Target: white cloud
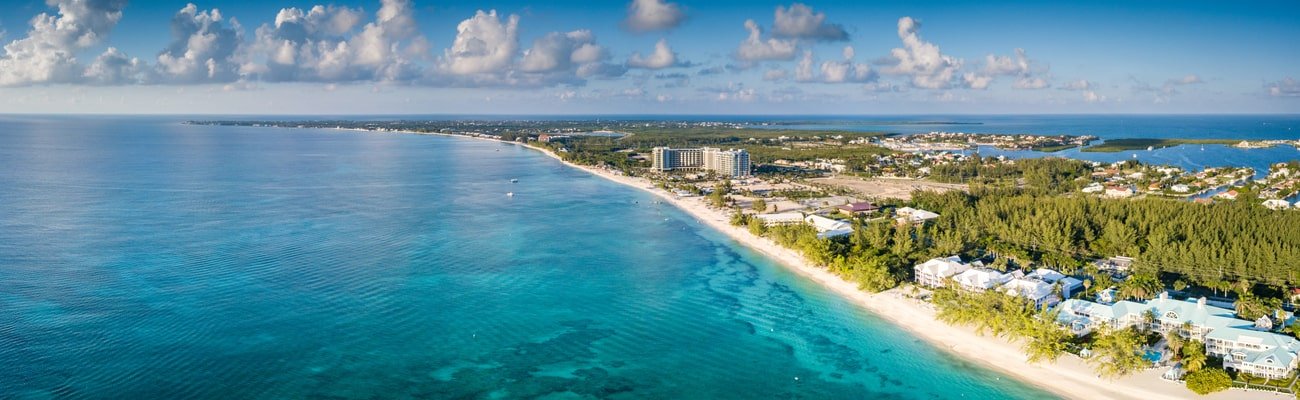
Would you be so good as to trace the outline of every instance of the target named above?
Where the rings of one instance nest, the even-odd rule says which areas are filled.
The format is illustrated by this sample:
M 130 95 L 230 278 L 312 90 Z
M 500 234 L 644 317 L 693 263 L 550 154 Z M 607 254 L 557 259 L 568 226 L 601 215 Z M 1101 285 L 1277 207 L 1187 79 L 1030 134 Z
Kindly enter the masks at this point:
M 1015 56 L 997 56 L 990 54 L 986 56 L 983 72 L 984 76 L 1012 76 L 1017 77 L 1013 84 L 1013 88 L 1020 89 L 1041 89 L 1050 87 L 1050 83 L 1039 75 L 1047 72 L 1047 67 L 1036 67 L 1034 62 L 1028 58 L 1023 48 L 1015 48 Z
M 1267 83 L 1265 87 L 1270 96 L 1279 97 L 1300 97 L 1300 81 L 1288 77 L 1279 81 Z
M 882 72 L 890 74 L 910 76 L 910 82 L 914 87 L 930 89 L 942 89 L 951 87 L 957 72 L 963 65 L 963 60 L 951 56 L 942 54 L 937 46 L 921 39 L 918 34 L 920 23 L 909 17 L 899 18 L 898 27 L 898 34 L 905 47 L 893 49 Z
M 236 22 L 227 28 L 223 22 L 223 17 L 218 9 L 200 11 L 192 2 L 177 12 L 172 19 L 171 26 L 173 41 L 157 58 L 158 77 L 165 82 L 182 83 L 213 82 L 229 82 L 238 78 L 238 64 L 232 58 L 242 42 L 242 36 L 239 32 L 239 27 Z
M 86 69 L 83 75 L 88 83 L 106 85 L 145 83 L 152 81 L 151 70 L 146 63 L 137 58 L 129 57 L 124 53 L 113 47 L 109 47 L 104 53 L 97 57 L 93 63 Z
M 875 81 L 877 77 L 876 73 L 866 64 L 852 62 L 855 52 L 851 46 L 847 46 L 842 50 L 843 61 L 826 61 L 816 64 L 811 51 L 806 51 L 796 67 L 794 75 L 796 81 L 801 82 L 837 83 L 859 83 Z M 819 66 L 814 70 L 814 65 Z
M 666 2 L 662 0 L 633 0 L 628 6 L 627 15 L 623 23 L 625 28 L 634 32 L 643 32 L 667 30 L 677 27 L 685 20 L 685 14 L 677 4 Z
M 409 81 L 419 77 L 421 68 L 414 61 L 430 58 L 428 40 L 419 33 L 410 2 L 406 0 L 383 0 L 373 22 L 360 26 L 364 16 L 361 10 L 345 7 L 317 5 L 306 11 L 296 8 L 285 8 L 278 11 L 273 25 L 263 25 L 258 28 L 240 70 L 241 74 L 269 81 L 306 81 L 339 82 L 368 80 L 379 81 Z
M 982 90 L 987 89 L 993 78 L 992 76 L 979 74 L 974 72 L 967 72 L 962 75 L 962 80 L 965 87 L 973 89 Z
M 518 49 L 517 30 L 519 17 L 511 14 L 503 24 L 495 10 L 486 13 L 480 10 L 472 17 L 461 22 L 457 28 L 458 33 L 451 47 L 445 51 L 441 66 L 444 71 L 455 75 L 488 74 L 503 72 L 510 64 Z
M 1040 77 L 1028 76 L 1023 76 L 1014 81 L 1013 87 L 1017 89 L 1043 89 L 1049 87 L 1050 85 L 1046 80 Z
M 815 12 L 809 7 L 800 3 L 794 3 L 788 8 L 777 6 L 774 19 L 773 34 L 780 37 L 821 41 L 844 41 L 849 39 L 849 35 L 841 25 L 825 23 L 826 15 L 820 12 Z
M 627 61 L 627 65 L 632 68 L 655 69 L 660 69 L 673 66 L 677 64 L 676 55 L 669 46 L 666 39 L 660 39 L 655 45 L 654 51 L 649 55 L 643 57 L 640 52 L 634 52 Z
M 779 81 L 787 79 L 789 75 L 789 71 L 785 69 L 772 69 L 765 71 L 763 76 L 763 80 L 768 81 Z
M 744 25 L 748 33 L 747 38 L 741 42 L 734 55 L 736 59 L 747 62 L 762 61 L 785 61 L 794 59 L 797 48 L 797 41 L 770 38 L 765 41 L 761 38 L 762 32 L 757 23 L 751 19 L 745 21 Z
M 518 68 L 526 72 L 546 72 L 570 68 L 574 63 L 587 63 L 601 61 L 607 57 L 606 51 L 598 45 L 594 44 L 594 36 L 589 30 L 579 30 L 566 33 L 552 32 L 534 41 L 532 47 L 524 52 Z
M 42 13 L 30 20 L 31 27 L 26 36 L 12 41 L 4 46 L 4 53 L 0 57 L 0 86 L 22 86 L 34 84 L 75 82 L 83 77 L 82 67 L 76 59 L 76 53 L 99 43 L 121 19 L 126 0 L 47 0 L 47 4 L 58 9 L 57 15 Z M 9 7 L 10 12 L 17 7 Z
M 1090 90 L 1085 90 L 1082 94 L 1084 101 L 1090 103 L 1098 103 L 1106 101 L 1106 97 L 1098 94 L 1094 91 Z

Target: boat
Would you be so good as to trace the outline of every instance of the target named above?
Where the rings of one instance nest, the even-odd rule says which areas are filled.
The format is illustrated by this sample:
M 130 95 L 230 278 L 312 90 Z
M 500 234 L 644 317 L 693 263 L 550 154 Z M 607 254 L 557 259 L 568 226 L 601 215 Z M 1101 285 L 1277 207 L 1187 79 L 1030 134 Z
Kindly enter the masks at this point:
M 518 179 L 511 179 L 510 182 L 513 183 L 517 183 L 518 181 Z
M 509 192 L 505 195 L 508 197 L 513 197 L 514 195 L 514 193 L 513 192 Z
M 1151 151 L 1155 149 L 1154 148 L 1153 146 L 1148 146 L 1147 151 Z

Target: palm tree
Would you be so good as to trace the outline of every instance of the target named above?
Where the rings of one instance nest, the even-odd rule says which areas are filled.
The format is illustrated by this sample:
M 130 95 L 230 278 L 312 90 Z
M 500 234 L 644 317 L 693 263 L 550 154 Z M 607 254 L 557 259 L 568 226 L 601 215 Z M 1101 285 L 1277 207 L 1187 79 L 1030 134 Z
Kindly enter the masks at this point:
M 1181 354 L 1181 350 L 1186 343 L 1184 338 L 1176 331 L 1171 330 L 1170 332 L 1166 333 L 1165 337 L 1166 341 L 1166 345 L 1176 358 Z
M 1204 367 L 1207 361 L 1203 343 L 1194 340 L 1187 343 L 1183 346 L 1183 353 L 1182 362 L 1184 370 L 1188 372 L 1194 372 L 1199 370 Z
M 1157 318 L 1156 312 L 1152 309 L 1148 309 L 1143 311 L 1141 315 L 1143 322 L 1143 326 L 1142 330 L 1146 331 L 1150 330 L 1152 326 L 1155 322 Z
M 1085 290 L 1085 295 L 1089 296 L 1091 295 L 1090 290 L 1092 286 L 1092 279 L 1087 279 L 1083 281 L 1083 285 Z

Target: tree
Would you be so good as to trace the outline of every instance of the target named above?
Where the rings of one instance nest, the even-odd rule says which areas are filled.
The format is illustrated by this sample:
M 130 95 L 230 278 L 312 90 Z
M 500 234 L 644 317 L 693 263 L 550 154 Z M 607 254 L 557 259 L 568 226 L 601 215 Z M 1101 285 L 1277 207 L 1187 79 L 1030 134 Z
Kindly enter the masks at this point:
M 1224 370 L 1216 368 L 1209 368 L 1189 373 L 1186 377 L 1186 384 L 1187 388 L 1200 395 L 1204 395 L 1224 390 L 1230 388 L 1232 383 L 1232 379 Z
M 751 204 L 751 209 L 757 212 L 762 212 L 766 211 L 767 207 L 765 200 L 761 199 L 755 199 Z
M 1127 328 L 1100 332 L 1095 339 L 1092 350 L 1093 356 L 1087 360 L 1101 376 L 1112 378 L 1124 376 L 1140 370 L 1148 365 L 1138 352 L 1143 342 L 1141 334 L 1133 329 Z
M 1178 279 L 1173 283 L 1173 287 L 1175 291 L 1177 291 L 1181 292 L 1188 287 L 1188 285 L 1184 280 L 1180 279 Z
M 1182 349 L 1183 350 L 1181 362 L 1185 371 L 1194 372 L 1204 368 L 1207 358 L 1204 349 L 1204 345 L 1201 341 L 1192 340 L 1185 344 Z
M 1043 311 L 1029 321 L 1026 328 L 1029 338 L 1024 347 L 1029 363 L 1035 363 L 1042 361 L 1055 362 L 1066 349 L 1070 334 L 1055 323 L 1056 319 L 1055 313 Z
M 1166 345 L 1176 358 L 1180 356 L 1182 349 L 1186 343 L 1186 339 L 1177 332 L 1177 330 L 1171 330 L 1165 334 Z
M 1153 275 L 1137 274 L 1130 277 L 1120 284 L 1118 292 L 1119 297 L 1125 299 L 1148 300 L 1152 299 L 1163 289 L 1163 285 Z

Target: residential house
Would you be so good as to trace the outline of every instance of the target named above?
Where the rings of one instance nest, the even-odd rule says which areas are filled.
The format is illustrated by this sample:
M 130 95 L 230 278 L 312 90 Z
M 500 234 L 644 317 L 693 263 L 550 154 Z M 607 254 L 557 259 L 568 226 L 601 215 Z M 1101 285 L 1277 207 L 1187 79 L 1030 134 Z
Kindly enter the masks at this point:
M 1060 286 L 1060 294 L 1062 298 L 1070 298 L 1075 293 L 1083 288 L 1083 282 L 1076 278 L 1067 276 L 1059 272 L 1050 269 L 1040 268 L 1024 276 L 1027 278 L 1041 280 L 1049 284 Z
M 923 223 L 930 220 L 938 218 L 939 214 L 925 210 L 908 207 L 903 207 L 895 210 L 895 214 L 899 217 L 897 219 L 899 223 Z
M 879 207 L 869 202 L 853 202 L 836 207 L 842 212 L 849 215 L 867 215 L 876 212 L 879 208 Z
M 1011 280 L 997 290 L 1010 296 L 1015 296 L 1024 298 L 1034 303 L 1036 307 L 1052 306 L 1059 302 L 1060 298 L 1053 293 L 1053 285 L 1038 279 L 1026 277 L 1019 277 Z
M 818 215 L 809 215 L 803 220 L 818 231 L 818 238 L 829 238 L 847 235 L 852 233 L 852 224 L 848 222 L 828 218 Z
M 1105 192 L 1103 193 L 1103 197 L 1112 198 L 1125 198 L 1134 196 L 1135 192 L 1131 186 L 1107 186 Z
M 1284 200 L 1273 199 L 1263 201 L 1263 206 L 1270 209 L 1275 210 L 1280 210 L 1289 208 L 1291 206 L 1290 203 Z
M 972 268 L 953 276 L 953 281 L 957 283 L 961 288 L 972 291 L 981 292 L 998 287 L 1013 279 L 1013 275 L 986 268 Z
M 929 287 L 943 287 L 946 279 L 970 269 L 971 265 L 963 263 L 959 257 L 954 255 L 946 258 L 935 258 L 927 261 L 914 267 L 915 279 L 918 285 Z

